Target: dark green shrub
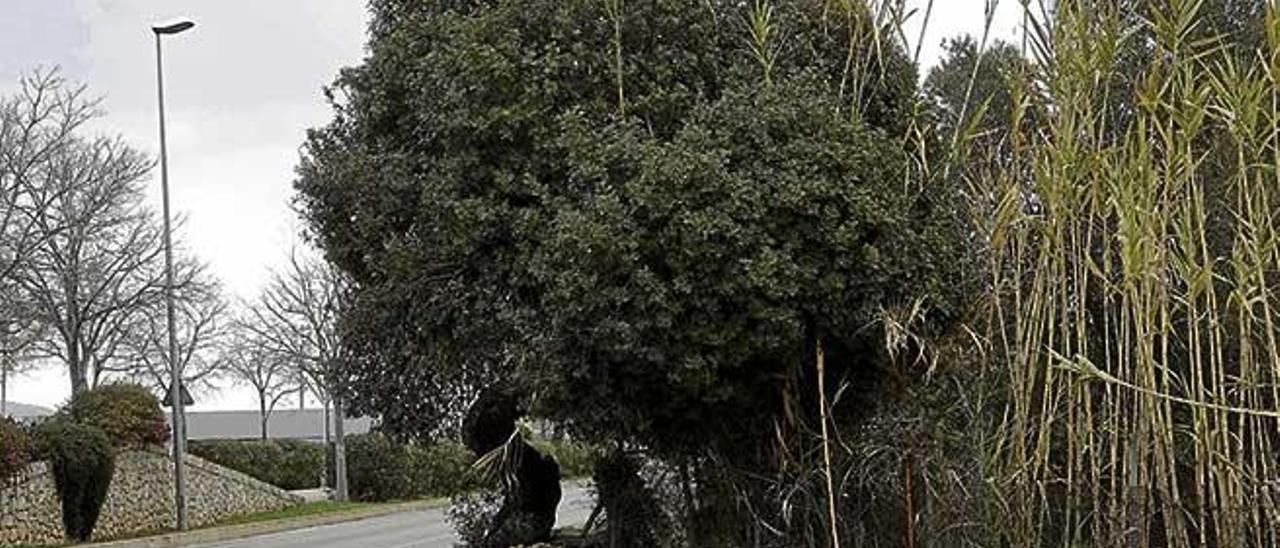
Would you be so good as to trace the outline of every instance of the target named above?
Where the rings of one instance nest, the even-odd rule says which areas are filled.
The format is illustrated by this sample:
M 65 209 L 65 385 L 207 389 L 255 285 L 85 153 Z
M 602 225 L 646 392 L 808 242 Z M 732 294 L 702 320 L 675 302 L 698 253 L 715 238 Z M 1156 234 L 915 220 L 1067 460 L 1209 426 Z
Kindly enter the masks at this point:
M 560 467 L 562 479 L 566 479 L 587 477 L 591 476 L 597 457 L 596 452 L 593 447 L 585 443 L 566 439 L 557 439 L 555 440 L 536 440 L 530 443 L 538 450 L 555 458 Z
M 282 488 L 291 490 L 316 488 L 320 486 L 320 479 L 324 469 L 324 449 L 322 445 L 299 440 L 275 440 L 284 453 L 274 481 L 270 482 Z
M 276 444 L 270 441 L 256 440 L 239 441 L 235 440 L 216 441 L 193 443 L 187 449 L 193 454 L 214 463 L 245 474 L 262 481 L 276 485 L 277 471 L 284 459 L 283 450 Z
M 412 498 L 437 497 L 450 497 L 471 489 L 475 487 L 470 470 L 475 457 L 464 445 L 454 442 L 442 442 L 429 446 L 408 446 L 408 473 L 410 480 Z
M 458 442 L 442 442 L 427 446 L 403 445 L 380 433 L 373 433 L 347 437 L 346 450 L 350 498 L 356 501 L 377 502 L 435 497 L 448 497 L 475 488 L 470 468 L 475 456 Z M 332 486 L 332 469 L 329 478 Z
M 656 495 L 641 477 L 641 464 L 638 459 L 618 452 L 601 459 L 595 469 L 593 478 L 607 517 L 609 546 L 621 548 L 658 546 L 658 540 L 669 527 Z
M 193 442 L 187 448 L 192 454 L 209 461 L 287 490 L 306 489 L 318 487 L 324 463 L 323 446 L 296 440 L 220 440 Z
M 139 447 L 164 444 L 169 438 L 169 430 L 158 399 L 148 390 L 136 384 L 116 383 L 99 386 L 74 396 L 62 411 L 76 422 L 97 427 L 107 434 L 114 446 L 121 447 Z
M 366 502 L 379 502 L 412 498 L 413 494 L 409 472 L 409 454 L 404 446 L 379 433 L 362 434 L 346 437 L 346 448 L 348 479 L 348 488 L 351 499 Z
M 79 541 L 86 541 L 91 538 L 114 473 L 114 449 L 108 435 L 97 427 L 58 418 L 44 422 L 36 431 L 37 452 L 49 461 L 53 474 L 57 494 L 61 504 L 64 531 L 69 538 Z
M 31 461 L 31 443 L 27 432 L 16 422 L 6 417 L 0 417 L 0 485 L 7 481 L 21 471 Z

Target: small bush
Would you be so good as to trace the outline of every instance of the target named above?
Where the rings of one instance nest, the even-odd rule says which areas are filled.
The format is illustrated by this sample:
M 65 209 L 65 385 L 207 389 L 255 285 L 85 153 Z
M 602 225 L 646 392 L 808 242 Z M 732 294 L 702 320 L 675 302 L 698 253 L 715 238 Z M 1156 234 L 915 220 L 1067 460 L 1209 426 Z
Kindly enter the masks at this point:
M 499 490 L 488 489 L 475 492 L 458 494 L 453 497 L 447 513 L 448 520 L 465 546 L 473 548 L 487 548 L 494 545 L 489 537 L 489 529 L 502 505 L 502 496 Z
M 441 442 L 427 446 L 408 446 L 408 470 L 413 498 L 436 497 L 450 497 L 466 491 L 475 487 L 471 472 L 471 464 L 476 458 L 463 444 L 453 442 Z
M 666 531 L 670 529 L 655 493 L 645 482 L 641 475 L 641 463 L 637 458 L 619 453 L 614 453 L 602 459 L 596 467 L 593 478 L 605 511 L 610 546 L 622 548 L 655 546 Z
M 324 450 L 320 445 L 297 440 L 227 440 L 192 442 L 188 448 L 192 454 L 209 461 L 287 490 L 317 488 L 324 464 Z
M 403 445 L 380 433 L 371 433 L 346 437 L 346 449 L 350 497 L 354 500 L 373 502 L 452 496 L 475 487 L 470 469 L 474 456 L 461 444 L 454 442 L 442 442 L 431 445 Z
M 325 466 L 324 449 L 322 445 L 299 440 L 275 440 L 283 451 L 283 457 L 275 479 L 272 483 L 282 488 L 291 490 L 316 488 L 320 486 L 320 479 Z
M 114 473 L 114 451 L 110 437 L 98 427 L 69 421 L 63 417 L 44 422 L 36 431 L 36 441 L 37 451 L 50 462 L 57 494 L 61 504 L 64 531 L 69 538 L 79 541 L 86 541 L 91 538 Z
M 379 433 L 371 433 L 346 437 L 346 449 L 349 495 L 354 500 L 368 502 L 380 502 L 412 498 L 414 495 L 409 474 L 409 454 L 404 446 Z
M 73 397 L 63 410 L 74 422 L 97 427 L 105 433 L 116 447 L 141 447 L 164 444 L 169 438 L 169 430 L 158 399 L 150 391 L 136 384 L 117 383 L 104 385 L 81 393 Z
M 557 439 L 555 440 L 535 440 L 530 443 L 541 453 L 552 456 L 560 466 L 562 479 L 591 477 L 597 458 L 596 450 L 588 444 L 566 439 Z
M 0 483 L 5 482 L 17 475 L 31 461 L 31 442 L 27 433 L 24 428 L 14 421 L 6 417 L 0 417 Z

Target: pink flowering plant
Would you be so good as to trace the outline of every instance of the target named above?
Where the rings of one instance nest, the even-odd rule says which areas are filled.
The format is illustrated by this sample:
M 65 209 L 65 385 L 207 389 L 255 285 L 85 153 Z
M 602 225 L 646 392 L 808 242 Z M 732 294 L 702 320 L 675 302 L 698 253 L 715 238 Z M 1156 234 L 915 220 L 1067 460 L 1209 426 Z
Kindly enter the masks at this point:
M 0 483 L 7 482 L 18 474 L 29 462 L 31 458 L 31 445 L 29 436 L 23 427 L 7 417 L 0 417 Z
M 170 432 L 158 400 L 152 392 L 139 385 L 124 383 L 114 383 L 99 386 L 75 396 L 64 410 L 74 422 L 97 427 L 104 431 L 111 440 L 113 445 L 119 448 L 138 448 L 161 445 L 169 440 Z

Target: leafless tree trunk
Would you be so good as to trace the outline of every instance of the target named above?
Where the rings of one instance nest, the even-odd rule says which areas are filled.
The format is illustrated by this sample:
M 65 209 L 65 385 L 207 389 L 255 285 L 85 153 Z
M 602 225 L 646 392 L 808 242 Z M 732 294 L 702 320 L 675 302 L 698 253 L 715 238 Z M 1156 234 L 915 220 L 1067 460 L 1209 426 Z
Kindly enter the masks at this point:
M 326 488 L 330 487 L 328 478 L 327 467 L 328 454 L 331 442 L 330 401 L 327 397 L 322 397 L 323 421 L 323 444 L 326 454 L 326 469 L 321 476 L 321 486 Z
M 345 452 L 345 444 L 344 427 L 345 415 L 341 398 L 334 397 L 334 433 L 335 487 L 334 499 L 342 503 L 349 499 L 347 477 L 347 466 Z

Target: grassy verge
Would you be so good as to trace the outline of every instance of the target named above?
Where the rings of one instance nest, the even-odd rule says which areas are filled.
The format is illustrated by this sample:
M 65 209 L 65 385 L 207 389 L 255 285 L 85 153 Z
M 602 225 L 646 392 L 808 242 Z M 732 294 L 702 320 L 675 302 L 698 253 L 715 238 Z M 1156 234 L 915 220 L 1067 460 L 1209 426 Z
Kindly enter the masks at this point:
M 203 528 L 228 526 L 298 518 L 348 512 L 373 508 L 381 505 L 377 503 L 349 502 L 320 501 L 302 504 L 279 510 L 236 516 Z

